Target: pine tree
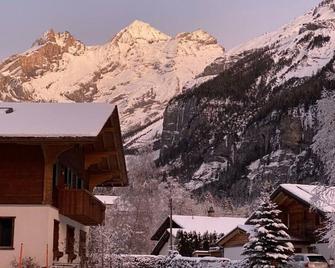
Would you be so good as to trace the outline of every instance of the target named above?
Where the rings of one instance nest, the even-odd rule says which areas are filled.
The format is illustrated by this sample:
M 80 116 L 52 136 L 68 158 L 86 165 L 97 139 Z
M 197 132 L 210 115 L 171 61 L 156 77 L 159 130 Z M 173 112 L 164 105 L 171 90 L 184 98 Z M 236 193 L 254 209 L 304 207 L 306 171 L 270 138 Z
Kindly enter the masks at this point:
M 286 241 L 290 238 L 287 232 L 287 227 L 282 222 L 279 217 L 281 211 L 277 209 L 277 205 L 271 202 L 270 197 L 262 197 L 261 204 L 254 214 L 251 223 L 255 225 L 254 228 L 249 237 L 249 242 L 244 247 L 243 255 L 244 255 L 249 267 L 257 268 L 260 267 L 265 268 L 279 267 L 288 263 L 289 260 L 294 251 L 292 243 Z

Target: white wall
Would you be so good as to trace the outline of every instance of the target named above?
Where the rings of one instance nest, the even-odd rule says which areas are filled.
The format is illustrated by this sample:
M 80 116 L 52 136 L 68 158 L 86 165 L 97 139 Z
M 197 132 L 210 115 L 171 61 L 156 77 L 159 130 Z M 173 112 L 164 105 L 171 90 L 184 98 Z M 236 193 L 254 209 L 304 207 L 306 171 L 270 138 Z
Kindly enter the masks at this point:
M 233 260 L 242 260 L 244 257 L 241 255 L 243 251 L 243 247 L 239 246 L 241 247 L 225 247 L 224 250 L 224 257 Z
M 163 255 L 167 256 L 169 252 L 170 248 L 170 241 L 168 240 L 164 245 L 161 250 L 160 249 L 159 255 Z M 172 239 L 173 245 L 175 245 L 175 239 L 174 235 Z
M 311 245 L 316 247 L 317 253 L 323 255 L 328 261 L 331 258 L 335 259 L 335 254 L 330 248 L 329 250 L 328 243 L 317 243 L 319 244 L 315 244 Z
M 75 249 L 77 252 L 79 245 L 79 230 L 81 229 L 87 232 L 88 228 L 59 214 L 58 210 L 50 206 L 42 205 L 0 205 L 0 217 L 15 217 L 14 236 L 14 250 L 0 250 L 0 267 L 10 267 L 10 263 L 15 259 L 18 260 L 19 258 L 21 243 L 23 243 L 23 257 L 33 257 L 42 266 L 46 265 L 47 246 L 48 248 L 48 264 L 51 265 L 53 260 L 53 236 L 54 220 L 60 221 L 59 247 L 61 251 L 65 247 L 66 231 L 66 223 L 74 227 L 75 227 L 76 242 Z M 59 261 L 67 263 L 67 254 Z M 74 261 L 79 263 L 79 257 Z

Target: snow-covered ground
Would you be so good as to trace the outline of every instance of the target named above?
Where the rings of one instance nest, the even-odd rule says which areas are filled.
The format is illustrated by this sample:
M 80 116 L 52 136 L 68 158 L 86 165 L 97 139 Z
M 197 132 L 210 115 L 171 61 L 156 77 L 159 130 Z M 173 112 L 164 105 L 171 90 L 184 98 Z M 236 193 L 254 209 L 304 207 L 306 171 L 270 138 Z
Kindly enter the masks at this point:
M 106 256 L 106 260 L 105 264 L 110 263 L 116 267 L 120 266 L 126 268 L 142 267 L 143 268 L 198 268 L 238 268 L 242 267 L 241 262 L 235 261 L 233 262 L 227 259 L 223 258 L 205 257 L 201 258 L 193 257 L 186 257 L 180 256 L 177 252 L 173 252 L 168 256 L 139 255 L 120 255 Z

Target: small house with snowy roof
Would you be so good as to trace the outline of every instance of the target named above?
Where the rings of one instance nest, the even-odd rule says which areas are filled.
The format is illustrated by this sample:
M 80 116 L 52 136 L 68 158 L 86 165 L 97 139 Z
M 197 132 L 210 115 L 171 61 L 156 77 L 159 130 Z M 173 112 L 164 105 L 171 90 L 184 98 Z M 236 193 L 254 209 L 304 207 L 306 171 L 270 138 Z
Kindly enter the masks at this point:
M 31 257 L 42 267 L 49 267 L 53 265 L 82 264 L 86 258 L 86 250 L 88 226 L 104 223 L 105 205 L 91 193 L 95 186 L 127 186 L 128 182 L 117 107 L 109 104 L 9 103 L 0 103 L 0 267 L 10 267 L 15 258 L 18 262 L 22 257 Z
M 282 211 L 280 215 L 282 221 L 288 228 L 288 233 L 291 237 L 289 241 L 294 245 L 296 253 L 318 253 L 329 259 L 334 257 L 329 248 L 327 243 L 321 243 L 318 234 L 318 230 L 323 227 L 325 222 L 327 213 L 331 212 L 335 212 L 335 200 L 324 200 L 315 204 L 314 199 L 315 195 L 321 190 L 319 186 L 312 185 L 292 184 L 282 184 L 271 194 L 271 200 L 278 205 L 278 209 Z M 246 225 L 240 225 L 220 239 L 217 244 L 223 248 L 224 256 L 231 259 L 242 259 L 241 254 L 243 250 L 243 245 L 248 241 L 248 237 L 253 228 L 251 222 L 253 216 L 252 214 L 246 222 Z
M 152 237 L 151 239 L 158 242 L 157 243 L 152 252 L 152 255 L 167 255 L 169 250 L 169 243 L 170 234 L 172 237 L 173 243 L 174 245 L 176 241 L 177 232 L 181 230 L 188 232 L 194 232 L 202 234 L 209 233 L 225 234 L 228 233 L 238 225 L 243 223 L 247 220 L 246 218 L 232 217 L 199 216 L 177 215 L 172 215 L 172 234 L 171 234 L 169 229 L 170 223 L 170 217 L 167 217 L 165 221 L 161 225 Z

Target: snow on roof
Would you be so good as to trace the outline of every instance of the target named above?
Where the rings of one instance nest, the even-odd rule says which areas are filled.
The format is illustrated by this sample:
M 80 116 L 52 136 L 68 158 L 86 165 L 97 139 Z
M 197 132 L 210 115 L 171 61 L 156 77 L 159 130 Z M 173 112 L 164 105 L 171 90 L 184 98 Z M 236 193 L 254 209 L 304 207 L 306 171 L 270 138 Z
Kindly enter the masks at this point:
M 238 225 L 238 228 L 248 233 L 251 233 L 253 231 L 254 227 L 254 225 L 246 225 L 242 224 L 244 225 Z
M 335 201 L 334 196 L 326 196 L 319 202 L 315 204 L 314 199 L 315 201 L 315 195 L 319 193 L 322 189 L 322 186 L 313 185 L 293 184 L 281 184 L 280 187 L 285 190 L 289 192 L 292 195 L 302 200 L 307 203 L 311 206 L 316 206 L 316 208 L 326 213 L 331 212 L 335 212 Z M 335 187 L 330 187 L 332 192 L 335 194 Z
M 99 133 L 114 110 L 115 106 L 110 104 L 94 103 L 19 103 L 10 103 L 0 102 L 0 137 L 96 137 Z M 5 107 L 9 107 L 13 109 L 13 113 L 6 113 Z
M 237 226 L 246 222 L 246 218 L 227 217 L 220 217 L 198 216 L 192 216 L 176 215 L 172 216 L 174 222 L 180 226 L 184 230 L 188 232 L 192 232 L 194 231 L 202 234 L 206 232 L 210 232 L 211 233 L 215 232 L 219 234 L 227 234 Z M 179 229 L 176 229 L 175 234 Z M 174 230 L 173 233 L 175 236 Z
M 106 205 L 111 205 L 115 204 L 116 200 L 120 197 L 119 196 L 115 196 L 103 195 L 96 195 L 94 196 Z

